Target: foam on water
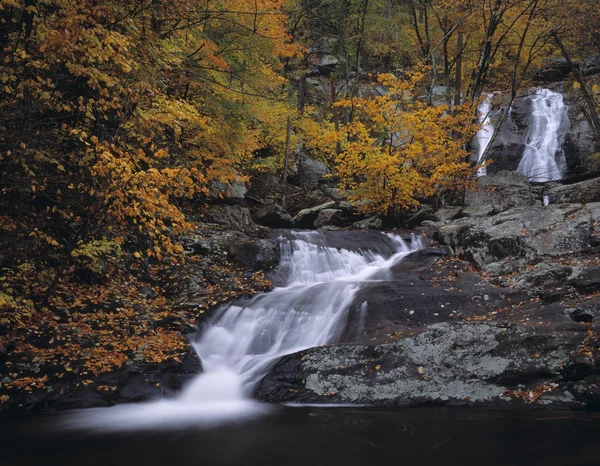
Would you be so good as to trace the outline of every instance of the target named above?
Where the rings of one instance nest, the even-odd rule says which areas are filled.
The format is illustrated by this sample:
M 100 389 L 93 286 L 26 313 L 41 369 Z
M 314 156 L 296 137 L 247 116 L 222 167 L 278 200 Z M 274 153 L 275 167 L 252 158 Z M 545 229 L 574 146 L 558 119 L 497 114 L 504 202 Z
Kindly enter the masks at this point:
M 247 301 L 220 308 L 193 343 L 204 369 L 175 399 L 78 411 L 68 417 L 68 425 L 77 428 L 90 428 L 100 430 L 119 430 L 178 427 L 188 425 L 211 426 L 230 421 L 244 420 L 266 413 L 270 408 L 251 399 L 252 389 L 273 363 L 286 354 L 338 341 L 346 326 L 357 291 L 363 282 L 386 278 L 392 265 L 422 246 L 416 237 L 409 245 L 396 235 L 388 235 L 397 249 L 388 257 L 365 250 L 353 251 L 317 245 L 324 239 L 319 232 L 296 232 L 293 239 L 282 242 L 281 266 L 289 272 L 286 285 Z M 368 303 L 362 303 L 358 310 L 358 323 L 363 322 Z

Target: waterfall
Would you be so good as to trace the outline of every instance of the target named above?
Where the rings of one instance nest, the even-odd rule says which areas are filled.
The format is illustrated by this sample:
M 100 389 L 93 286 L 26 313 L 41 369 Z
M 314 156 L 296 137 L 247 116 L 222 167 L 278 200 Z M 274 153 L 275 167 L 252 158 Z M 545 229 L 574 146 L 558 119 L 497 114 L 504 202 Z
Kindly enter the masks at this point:
M 337 342 L 346 328 L 351 312 L 357 312 L 356 322 L 363 322 L 368 303 L 354 304 L 355 295 L 363 282 L 387 278 L 392 266 L 405 256 L 421 247 L 420 241 L 414 238 L 409 245 L 398 236 L 389 234 L 386 240 L 396 249 L 385 255 L 366 250 L 351 250 L 326 246 L 326 238 L 319 232 L 295 232 L 292 239 L 282 241 L 282 256 L 280 268 L 287 273 L 286 285 L 247 301 L 221 307 L 206 325 L 193 345 L 202 361 L 204 372 L 198 375 L 182 392 L 178 398 L 133 405 L 127 405 L 80 411 L 71 416 L 68 422 L 71 427 L 93 428 L 103 430 L 122 430 L 186 425 L 213 425 L 223 421 L 238 420 L 257 415 L 266 410 L 266 406 L 251 399 L 252 389 L 281 356 L 312 347 Z
M 526 175 L 532 181 L 541 182 L 554 181 L 562 178 L 566 170 L 566 160 L 562 145 L 562 139 L 566 133 L 564 125 L 568 125 L 568 107 L 564 104 L 563 96 L 548 89 L 538 89 L 531 100 L 532 106 L 528 132 L 526 138 L 526 148 L 517 170 Z
M 484 156 L 486 150 L 491 140 L 494 133 L 494 127 L 491 122 L 492 100 L 494 94 L 488 94 L 485 99 L 478 107 L 478 121 L 480 128 L 476 135 L 477 149 L 478 147 L 477 158 L 477 164 L 481 164 L 485 161 Z M 482 167 L 478 169 L 477 176 L 485 176 L 487 173 L 486 167 Z

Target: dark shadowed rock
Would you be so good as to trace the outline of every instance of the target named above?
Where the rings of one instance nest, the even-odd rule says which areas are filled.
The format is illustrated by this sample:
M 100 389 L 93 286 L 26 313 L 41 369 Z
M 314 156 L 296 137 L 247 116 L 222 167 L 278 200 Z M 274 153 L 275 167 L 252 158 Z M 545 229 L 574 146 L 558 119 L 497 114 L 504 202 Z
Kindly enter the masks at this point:
M 565 58 L 557 58 L 548 61 L 541 69 L 537 70 L 533 77 L 533 80 L 538 82 L 549 83 L 564 81 L 572 71 L 570 66 Z
M 132 359 L 120 369 L 112 372 L 101 374 L 95 378 L 93 385 L 78 384 L 78 386 L 71 385 L 68 381 L 61 386 L 56 386 L 53 390 L 38 398 L 31 396 L 25 401 L 25 406 L 20 409 L 24 411 L 52 409 L 61 410 L 108 406 L 117 404 L 144 401 L 164 397 L 172 397 L 181 390 L 183 386 L 202 370 L 201 362 L 192 348 L 188 347 L 184 355 L 180 357 L 180 361 L 170 360 L 160 363 L 153 363 Z
M 273 204 L 264 207 L 255 212 L 253 217 L 255 222 L 258 224 L 273 228 L 291 228 L 293 225 L 293 220 L 289 213 L 281 206 Z

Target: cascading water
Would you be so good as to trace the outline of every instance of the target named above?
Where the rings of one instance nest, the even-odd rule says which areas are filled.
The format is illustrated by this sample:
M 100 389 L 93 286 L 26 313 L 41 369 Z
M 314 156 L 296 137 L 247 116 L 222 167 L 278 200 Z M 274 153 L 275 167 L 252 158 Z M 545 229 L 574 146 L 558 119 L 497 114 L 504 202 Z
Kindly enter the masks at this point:
M 420 240 L 414 238 L 409 246 L 399 236 L 388 235 L 396 250 L 386 256 L 365 250 L 354 251 L 323 246 L 325 238 L 318 232 L 294 232 L 293 239 L 282 242 L 282 256 L 281 265 L 288 273 L 286 285 L 242 303 L 222 307 L 207 325 L 193 345 L 202 361 L 204 371 L 186 387 L 178 398 L 142 404 L 93 409 L 76 412 L 68 421 L 70 426 L 108 430 L 120 430 L 188 425 L 210 425 L 229 420 L 238 420 L 257 415 L 265 410 L 266 406 L 251 399 L 252 388 L 265 374 L 271 364 L 286 354 L 338 341 L 346 327 L 356 294 L 363 282 L 385 278 L 394 264 L 405 256 L 421 247 Z M 364 303 L 357 312 L 362 313 L 367 308 Z M 357 321 L 363 320 L 359 314 Z
M 548 89 L 538 89 L 531 100 L 532 109 L 526 141 L 526 148 L 517 170 L 526 175 L 531 181 L 542 182 L 553 181 L 562 179 L 566 170 L 566 160 L 562 145 L 562 139 L 568 130 L 568 107 L 564 104 L 563 96 Z
M 478 121 L 480 128 L 476 135 L 477 149 L 478 149 L 477 156 L 477 163 L 481 165 L 484 161 L 484 155 L 486 150 L 491 141 L 494 131 L 494 127 L 491 121 L 492 101 L 494 94 L 489 94 L 486 98 L 478 107 Z M 477 176 L 485 176 L 487 173 L 486 167 L 482 167 L 478 169 Z

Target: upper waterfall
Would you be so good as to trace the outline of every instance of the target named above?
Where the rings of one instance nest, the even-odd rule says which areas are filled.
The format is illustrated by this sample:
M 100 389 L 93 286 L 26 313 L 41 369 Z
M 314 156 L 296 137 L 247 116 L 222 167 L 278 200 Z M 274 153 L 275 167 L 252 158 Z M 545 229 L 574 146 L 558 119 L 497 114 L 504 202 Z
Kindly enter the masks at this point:
M 568 124 L 568 108 L 564 102 L 562 94 L 554 92 L 548 89 L 538 89 L 531 99 L 532 107 L 528 131 L 526 137 L 526 148 L 517 170 L 526 175 L 532 181 L 541 182 L 554 181 L 562 178 L 566 170 L 566 160 L 562 145 L 564 134 L 561 130 Z
M 487 148 L 490 143 L 494 133 L 494 126 L 491 121 L 492 103 L 493 94 L 488 94 L 486 98 L 478 107 L 478 121 L 480 128 L 476 134 L 477 150 L 477 163 L 481 164 L 485 161 L 484 156 Z M 478 170 L 477 175 L 480 176 L 485 176 L 487 173 L 486 167 L 483 167 Z
M 177 399 L 156 401 L 151 403 L 102 408 L 78 412 L 70 421 L 71 425 L 109 430 L 121 430 L 186 424 L 212 424 L 225 420 L 243 418 L 264 410 L 264 406 L 251 400 L 252 389 L 274 362 L 284 355 L 312 347 L 338 342 L 346 328 L 352 313 L 364 313 L 366 306 L 354 304 L 354 299 L 363 282 L 385 278 L 393 265 L 410 253 L 421 247 L 421 241 L 415 238 L 408 244 L 399 236 L 390 234 L 385 238 L 391 250 L 386 253 L 373 252 L 366 247 L 352 250 L 327 246 L 327 238 L 320 232 L 294 232 L 291 239 L 282 240 L 281 270 L 288 275 L 284 286 L 244 302 L 239 302 L 221 307 L 199 333 L 193 345 L 202 362 L 204 370 L 183 391 Z M 359 323 L 363 320 L 358 315 L 355 321 Z

